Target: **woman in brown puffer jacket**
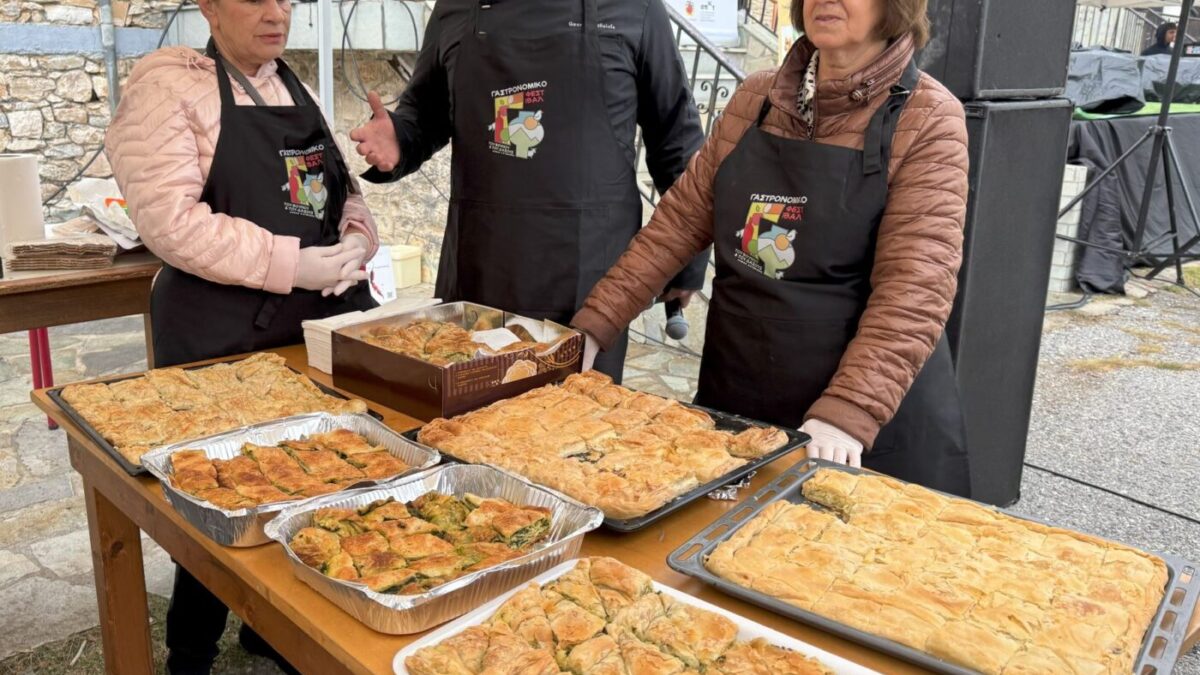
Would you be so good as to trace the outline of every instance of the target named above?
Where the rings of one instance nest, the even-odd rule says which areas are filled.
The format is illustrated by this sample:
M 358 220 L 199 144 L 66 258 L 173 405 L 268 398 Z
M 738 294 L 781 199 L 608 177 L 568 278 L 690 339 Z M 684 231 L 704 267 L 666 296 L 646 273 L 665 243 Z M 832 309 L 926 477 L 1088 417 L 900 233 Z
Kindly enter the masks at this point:
M 791 20 L 803 34 L 778 70 L 755 73 L 737 90 L 709 138 L 614 268 L 598 283 L 572 324 L 589 335 L 589 354 L 606 347 L 701 249 L 715 244 L 716 270 L 696 403 L 800 429 L 813 436 L 808 455 L 869 468 L 963 496 L 970 492 L 961 410 L 944 328 L 955 295 L 967 194 L 968 153 L 962 105 L 935 80 L 916 69 L 912 53 L 927 40 L 926 0 L 795 0 Z

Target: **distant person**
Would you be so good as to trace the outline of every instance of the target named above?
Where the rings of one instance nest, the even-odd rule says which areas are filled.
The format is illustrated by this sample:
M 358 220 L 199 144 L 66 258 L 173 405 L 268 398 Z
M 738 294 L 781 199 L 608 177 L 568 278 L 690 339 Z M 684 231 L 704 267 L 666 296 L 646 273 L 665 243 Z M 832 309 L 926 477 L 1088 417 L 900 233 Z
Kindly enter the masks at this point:
M 1142 52 L 1142 56 L 1165 55 L 1170 55 L 1177 35 L 1177 24 L 1173 22 L 1168 22 L 1159 26 L 1156 32 L 1154 44 L 1147 48 Z

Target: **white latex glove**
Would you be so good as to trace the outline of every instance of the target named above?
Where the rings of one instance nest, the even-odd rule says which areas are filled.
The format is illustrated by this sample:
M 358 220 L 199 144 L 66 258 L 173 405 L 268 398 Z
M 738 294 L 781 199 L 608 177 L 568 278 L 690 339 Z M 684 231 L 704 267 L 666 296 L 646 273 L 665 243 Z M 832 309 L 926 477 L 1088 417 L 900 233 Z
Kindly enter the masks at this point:
M 598 342 L 589 334 L 584 331 L 585 342 L 583 354 L 582 372 L 586 372 L 594 368 L 594 362 L 600 350 Z
M 799 430 L 811 436 L 812 440 L 807 447 L 807 454 L 809 458 L 818 458 L 855 467 L 861 467 L 861 458 L 863 450 L 863 444 L 836 427 L 816 419 L 810 419 L 801 426 Z
M 358 252 L 358 256 L 344 264 L 340 272 L 340 281 L 336 284 L 322 290 L 322 297 L 332 295 L 339 296 L 366 277 L 366 273 L 361 269 L 366 261 L 366 255 L 370 245 L 366 237 L 358 233 L 349 233 L 342 238 L 340 244 L 344 251 L 353 251 Z
M 316 291 L 335 287 L 343 281 L 342 270 L 347 264 L 362 257 L 362 253 L 357 250 L 345 251 L 344 244 L 340 243 L 332 246 L 322 247 L 317 246 L 301 248 L 293 287 Z M 359 280 L 366 278 L 365 272 L 357 272 Z

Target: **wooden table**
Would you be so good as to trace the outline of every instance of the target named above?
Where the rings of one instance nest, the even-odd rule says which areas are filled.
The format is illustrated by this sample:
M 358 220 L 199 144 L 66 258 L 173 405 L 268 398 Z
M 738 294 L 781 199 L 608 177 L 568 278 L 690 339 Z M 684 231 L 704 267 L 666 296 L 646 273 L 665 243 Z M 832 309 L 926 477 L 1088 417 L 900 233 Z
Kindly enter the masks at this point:
M 296 578 L 281 547 L 271 544 L 248 549 L 225 548 L 212 542 L 185 522 L 165 500 L 155 479 L 129 477 L 111 458 L 96 447 L 41 390 L 32 399 L 67 430 L 72 465 L 83 477 L 107 670 L 121 675 L 153 672 L 139 531 L 144 531 L 304 673 L 390 673 L 393 655 L 417 636 L 388 636 L 365 627 Z M 586 535 L 581 555 L 610 555 L 644 571 L 657 580 L 821 648 L 889 675 L 924 672 L 913 666 L 728 597 L 666 567 L 666 556 L 686 539 L 736 505 L 703 499 L 658 523 L 634 534 L 617 534 L 599 530 Z M 307 367 L 303 347 L 277 349 L 292 365 L 322 383 L 330 384 L 329 376 Z M 801 458 L 781 459 L 758 473 L 750 489 L 755 491 Z M 388 425 L 400 432 L 417 426 L 419 421 L 373 403 Z
M 118 256 L 113 266 L 105 269 L 78 271 L 17 272 L 7 273 L 0 281 L 0 334 L 5 333 L 138 314 L 149 315 L 150 282 L 161 266 L 161 262 L 148 252 Z

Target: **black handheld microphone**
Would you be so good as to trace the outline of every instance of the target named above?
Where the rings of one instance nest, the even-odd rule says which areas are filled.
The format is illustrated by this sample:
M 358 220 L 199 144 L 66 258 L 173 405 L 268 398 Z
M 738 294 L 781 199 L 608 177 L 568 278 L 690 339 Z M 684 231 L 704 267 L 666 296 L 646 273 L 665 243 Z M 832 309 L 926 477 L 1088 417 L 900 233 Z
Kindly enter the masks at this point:
M 675 340 L 683 340 L 688 336 L 689 326 L 687 319 L 683 316 L 683 309 L 679 300 L 677 299 L 664 303 L 665 311 L 667 317 L 665 331 L 668 337 Z

